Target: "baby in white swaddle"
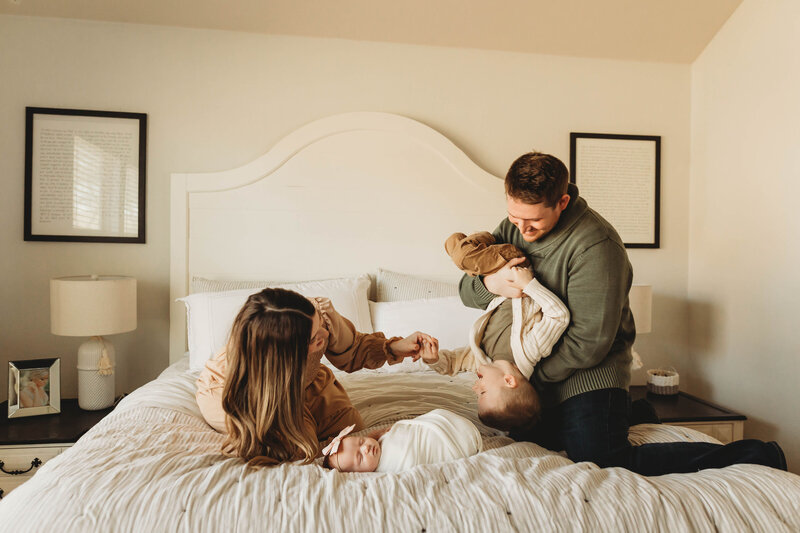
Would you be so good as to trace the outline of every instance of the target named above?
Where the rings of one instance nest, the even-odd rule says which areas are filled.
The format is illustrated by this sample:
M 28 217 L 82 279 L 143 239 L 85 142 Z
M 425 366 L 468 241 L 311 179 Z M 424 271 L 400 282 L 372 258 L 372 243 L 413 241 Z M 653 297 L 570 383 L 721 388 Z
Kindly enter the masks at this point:
M 322 452 L 325 457 L 324 466 L 344 472 L 400 472 L 418 465 L 438 463 L 468 457 L 482 451 L 483 447 L 481 436 L 477 428 L 466 418 L 446 410 L 436 409 L 413 419 L 398 421 L 387 431 L 376 438 L 367 436 L 348 436 L 355 426 L 346 427 Z

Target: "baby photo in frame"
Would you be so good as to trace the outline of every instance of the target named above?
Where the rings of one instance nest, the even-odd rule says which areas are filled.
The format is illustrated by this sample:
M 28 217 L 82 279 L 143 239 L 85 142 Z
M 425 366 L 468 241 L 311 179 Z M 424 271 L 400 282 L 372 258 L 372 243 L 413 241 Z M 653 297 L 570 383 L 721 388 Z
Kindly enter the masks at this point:
M 8 418 L 12 418 L 60 413 L 60 358 L 41 359 L 18 361 L 9 361 L 8 380 Z

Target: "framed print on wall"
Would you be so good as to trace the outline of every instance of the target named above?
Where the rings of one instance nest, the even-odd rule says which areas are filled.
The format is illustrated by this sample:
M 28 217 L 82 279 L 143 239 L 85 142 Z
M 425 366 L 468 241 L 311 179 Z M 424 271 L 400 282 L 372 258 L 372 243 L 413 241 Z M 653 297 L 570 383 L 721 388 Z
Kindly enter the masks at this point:
M 570 133 L 570 181 L 577 185 L 581 196 L 586 199 L 590 207 L 599 213 L 615 227 L 627 248 L 660 248 L 660 170 L 661 136 L 626 135 L 589 133 Z
M 12 418 L 60 413 L 60 358 L 49 358 L 20 361 L 10 361 L 8 371 L 8 418 Z
M 24 240 L 29 241 L 145 243 L 146 124 L 147 114 L 100 111 L 26 107 L 25 203 Z

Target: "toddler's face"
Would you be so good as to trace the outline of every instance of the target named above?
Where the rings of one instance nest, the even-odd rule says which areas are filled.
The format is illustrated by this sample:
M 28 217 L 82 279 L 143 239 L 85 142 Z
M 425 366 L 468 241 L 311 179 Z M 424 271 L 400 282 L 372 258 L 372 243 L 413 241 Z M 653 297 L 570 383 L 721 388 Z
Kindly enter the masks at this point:
M 343 439 L 336 454 L 332 456 L 330 461 L 332 465 L 340 471 L 345 472 L 373 472 L 377 469 L 381 453 L 381 446 L 379 442 L 373 438 L 360 436 L 348 436 Z
M 504 405 L 504 401 L 502 397 L 502 390 L 506 385 L 506 376 L 512 375 L 517 379 L 524 378 L 512 363 L 504 360 L 499 360 L 486 364 L 480 365 L 477 370 L 476 373 L 478 379 L 472 387 L 477 396 L 479 412 L 484 411 L 502 409 Z

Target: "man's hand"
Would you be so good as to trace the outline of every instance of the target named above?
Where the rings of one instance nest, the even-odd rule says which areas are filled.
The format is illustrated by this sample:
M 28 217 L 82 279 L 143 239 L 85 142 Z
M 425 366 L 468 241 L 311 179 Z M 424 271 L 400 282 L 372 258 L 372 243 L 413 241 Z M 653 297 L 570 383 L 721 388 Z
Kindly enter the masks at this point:
M 494 294 L 508 298 L 517 298 L 522 296 L 522 290 L 513 284 L 516 278 L 512 268 L 525 261 L 525 258 L 515 258 L 510 260 L 498 271 L 490 275 L 484 276 L 483 281 L 487 289 Z
M 533 277 L 533 272 L 532 268 L 520 267 L 512 267 L 511 271 L 513 275 L 513 280 L 511 281 L 511 285 L 519 290 L 523 291 L 528 284 L 532 281 Z
M 433 352 L 436 356 L 438 361 L 438 340 L 429 335 L 418 331 L 405 338 L 392 343 L 388 346 L 391 352 L 395 355 L 402 358 L 407 357 L 413 357 L 414 362 L 420 358 L 423 347 L 426 343 L 430 345 Z

